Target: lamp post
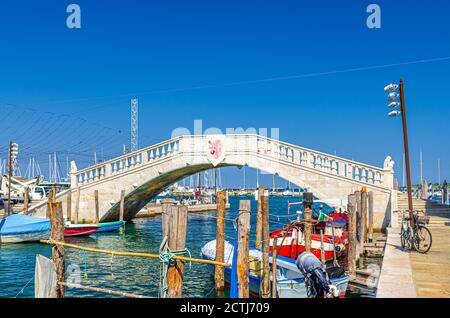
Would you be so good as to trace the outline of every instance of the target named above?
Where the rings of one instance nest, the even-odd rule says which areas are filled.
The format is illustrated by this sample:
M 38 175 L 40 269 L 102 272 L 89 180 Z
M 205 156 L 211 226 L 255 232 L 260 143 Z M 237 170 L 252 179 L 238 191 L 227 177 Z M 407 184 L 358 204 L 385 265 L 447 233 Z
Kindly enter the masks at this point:
M 411 227 L 414 225 L 413 216 L 413 210 L 412 189 L 411 185 L 410 164 L 409 154 L 408 135 L 407 130 L 406 109 L 404 93 L 404 84 L 402 79 L 400 79 L 399 85 L 395 84 L 390 84 L 384 88 L 385 93 L 389 93 L 388 98 L 391 103 L 389 104 L 388 108 L 395 108 L 400 107 L 400 110 L 394 110 L 387 114 L 391 117 L 396 117 L 400 115 L 402 116 L 403 135 L 404 143 L 405 164 L 406 172 L 407 183 L 408 203 L 408 207 Z

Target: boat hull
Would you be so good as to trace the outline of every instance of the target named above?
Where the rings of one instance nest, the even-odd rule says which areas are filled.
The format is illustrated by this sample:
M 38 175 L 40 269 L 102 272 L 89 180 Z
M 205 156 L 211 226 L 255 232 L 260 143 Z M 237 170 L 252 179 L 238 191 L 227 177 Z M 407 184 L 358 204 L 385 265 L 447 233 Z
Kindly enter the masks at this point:
M 298 268 L 293 259 L 287 257 L 279 256 L 277 259 L 277 298 L 308 298 L 306 287 L 303 275 Z M 333 275 L 329 274 L 331 283 L 339 290 L 339 297 L 343 298 L 345 296 L 349 280 L 349 276 L 342 273 L 342 275 L 333 277 Z M 252 295 L 259 296 L 261 278 L 255 270 L 250 270 L 249 275 L 249 290 Z M 201 250 L 202 257 L 211 260 L 215 260 L 215 241 L 211 241 L 204 245 Z M 233 246 L 226 241 L 224 255 L 224 259 L 226 263 L 232 263 L 233 259 Z M 262 254 L 259 249 L 250 249 L 249 254 L 251 258 L 261 259 Z M 226 266 L 224 270 L 225 282 L 229 285 L 231 281 L 231 268 Z M 211 274 L 214 272 L 214 266 L 210 265 Z M 272 258 L 270 254 L 269 262 L 272 262 Z M 272 280 L 272 276 L 271 274 L 270 280 Z
M 121 221 L 117 221 L 115 222 L 99 223 L 99 227 L 97 231 L 98 233 L 111 232 L 117 231 L 125 225 L 125 222 Z
M 87 236 L 89 235 L 97 232 L 99 227 L 97 226 L 73 226 L 75 227 L 69 226 L 71 227 L 66 227 L 64 230 L 64 236 L 66 237 L 83 236 Z
M 305 283 L 303 278 L 296 278 L 298 279 L 287 280 L 283 280 L 277 281 L 277 298 L 308 298 L 306 287 Z M 345 298 L 347 287 L 348 289 L 349 275 L 344 275 L 338 278 L 334 278 L 330 279 L 331 283 L 339 290 L 339 298 Z M 249 289 L 250 293 L 254 296 L 259 296 L 260 291 L 261 277 L 250 273 L 249 278 Z M 225 282 L 230 285 L 231 277 L 231 268 L 226 268 L 224 272 Z M 272 276 L 270 280 L 272 281 Z
M 40 232 L 26 233 L 7 235 L 0 235 L 0 243 L 13 244 L 17 243 L 32 242 L 42 240 L 48 240 L 50 237 L 50 231 L 44 231 Z

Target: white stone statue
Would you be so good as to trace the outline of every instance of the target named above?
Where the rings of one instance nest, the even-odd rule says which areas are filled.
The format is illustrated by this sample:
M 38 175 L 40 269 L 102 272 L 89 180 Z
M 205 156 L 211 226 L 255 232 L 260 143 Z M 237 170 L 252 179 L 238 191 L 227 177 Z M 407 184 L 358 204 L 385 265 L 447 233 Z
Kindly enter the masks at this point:
M 394 171 L 394 167 L 395 163 L 392 158 L 391 156 L 387 156 L 385 160 L 384 161 L 384 170 L 388 170 L 392 172 Z

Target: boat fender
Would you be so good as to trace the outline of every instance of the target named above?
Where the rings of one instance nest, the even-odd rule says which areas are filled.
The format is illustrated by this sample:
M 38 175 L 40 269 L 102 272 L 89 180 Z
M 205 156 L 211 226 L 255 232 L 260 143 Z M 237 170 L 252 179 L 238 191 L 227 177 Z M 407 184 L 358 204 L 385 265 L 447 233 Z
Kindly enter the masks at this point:
M 329 285 L 330 293 L 329 291 L 328 298 L 338 298 L 340 296 L 340 292 L 338 288 L 334 285 Z

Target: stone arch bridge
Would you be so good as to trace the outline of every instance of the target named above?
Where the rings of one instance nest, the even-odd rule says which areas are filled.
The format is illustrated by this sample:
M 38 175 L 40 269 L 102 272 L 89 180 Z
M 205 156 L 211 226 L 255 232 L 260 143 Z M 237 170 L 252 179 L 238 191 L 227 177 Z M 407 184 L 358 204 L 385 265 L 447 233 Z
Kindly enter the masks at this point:
M 374 192 L 374 220 L 376 229 L 390 224 L 393 203 L 396 202 L 396 193 L 393 189 L 393 161 L 387 157 L 382 168 L 375 167 L 257 135 L 241 134 L 237 135 L 190 135 L 177 137 L 160 143 L 78 171 L 75 162 L 71 162 L 71 185 L 72 199 L 72 213 L 74 213 L 77 199 L 79 202 L 79 220 L 93 221 L 94 217 L 94 191 L 98 189 L 101 221 L 118 220 L 120 195 L 121 190 L 125 190 L 125 220 L 131 219 L 154 197 L 170 185 L 190 175 L 216 167 L 235 166 L 247 166 L 277 175 L 301 187 L 306 188 L 322 199 L 331 198 L 345 200 L 349 194 L 364 187 Z M 30 209 L 36 215 L 45 215 L 45 204 Z M 58 198 L 65 204 L 63 192 Z

